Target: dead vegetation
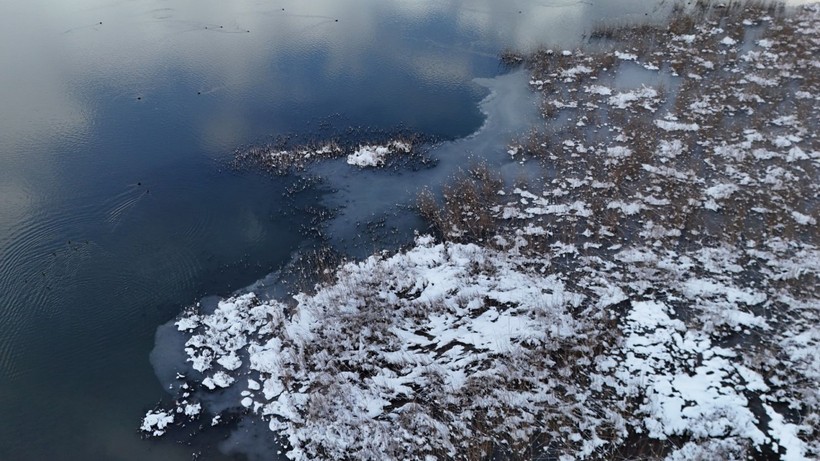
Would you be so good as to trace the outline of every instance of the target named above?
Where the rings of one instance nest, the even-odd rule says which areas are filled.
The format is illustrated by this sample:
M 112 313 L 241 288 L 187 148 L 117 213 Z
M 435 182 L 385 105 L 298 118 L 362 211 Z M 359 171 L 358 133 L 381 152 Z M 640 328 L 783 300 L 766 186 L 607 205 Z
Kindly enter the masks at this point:
M 226 319 L 201 318 L 194 311 L 186 324 L 200 335 L 185 352 L 210 359 L 216 350 L 252 341 L 265 382 L 263 395 L 248 391 L 248 411 L 259 411 L 289 440 L 298 459 L 391 459 L 522 460 L 576 458 L 595 460 L 626 459 L 784 459 L 796 439 L 807 457 L 820 455 L 817 363 L 811 352 L 820 346 L 817 211 L 818 125 L 816 59 L 810 52 L 820 36 L 820 6 L 803 15 L 760 3 L 711 4 L 701 1 L 689 9 L 677 9 L 667 25 L 601 27 L 592 37 L 613 42 L 607 50 L 540 50 L 528 57 L 506 53 L 505 63 L 529 65 L 533 88 L 543 99 L 544 125 L 508 150 L 529 179 L 506 185 L 486 163 L 470 167 L 437 192 L 427 189 L 418 198 L 418 209 L 440 242 L 422 235 L 405 252 L 375 254 L 363 262 L 343 264 L 329 252 L 306 256 L 308 276 L 321 278 L 318 284 L 293 298 L 304 315 L 285 315 L 279 304 L 251 302 L 257 313 L 231 307 L 219 316 L 245 315 L 246 336 L 224 338 Z M 646 78 L 633 83 L 617 80 L 628 71 Z
M 589 36 L 603 51 L 541 49 L 523 59 L 532 74 L 531 87 L 542 96 L 541 112 L 547 124 L 510 148 L 514 158 L 540 163 L 543 180 L 504 188 L 484 166 L 479 175 L 469 172 L 446 186 L 440 203 L 429 190 L 418 199 L 419 210 L 442 240 L 506 246 L 553 270 L 613 276 L 635 297 L 656 296 L 687 299 L 675 290 L 683 274 L 669 268 L 683 255 L 730 251 L 742 262 L 734 274 L 696 264 L 685 271 L 686 277 L 716 277 L 743 290 L 768 293 L 765 306 L 741 305 L 739 309 L 764 316 L 780 333 L 754 337 L 755 346 L 784 361 L 783 331 L 804 329 L 818 320 L 817 308 L 806 310 L 783 300 L 817 301 L 819 281 L 816 268 L 784 277 L 784 268 L 817 249 L 819 142 L 814 132 L 820 126 L 817 70 L 818 14 L 787 10 L 782 4 L 752 1 L 718 4 L 700 0 L 692 7 L 677 6 L 666 25 L 600 25 Z M 784 371 L 766 382 L 801 409 L 797 420 L 805 424 L 802 437 L 811 441 L 820 431 L 816 407 L 804 403 L 817 401 L 817 393 L 795 383 L 806 378 L 802 371 Z M 752 341 L 729 325 L 726 312 L 702 312 L 687 302 L 676 302 L 680 315 L 728 342 Z M 661 460 L 670 445 L 631 433 L 627 452 L 599 452 L 598 456 L 640 456 Z M 663 75 L 659 83 L 624 91 L 613 84 L 621 70 L 631 66 Z M 716 445 L 710 448 L 715 456 L 769 458 L 776 453 Z M 611 257 L 626 248 L 640 248 L 648 260 L 625 263 Z M 532 444 L 551 445 L 562 439 L 560 433 L 546 430 L 533 437 Z M 553 365 L 595 357 L 595 354 L 553 358 Z M 764 372 L 776 362 L 770 358 L 766 365 L 746 361 L 756 370 Z M 577 288 L 594 299 L 595 294 L 581 281 Z M 583 372 L 565 371 L 582 382 Z M 510 53 L 508 59 L 519 63 L 522 57 Z M 785 258 L 775 265 L 770 258 Z
M 501 179 L 484 164 L 479 164 L 463 172 L 461 176 L 444 186 L 440 205 L 433 192 L 426 188 L 419 196 L 417 207 L 419 212 L 430 224 L 434 232 L 444 239 L 461 243 L 480 243 L 494 235 L 498 229 L 498 221 L 492 210 L 492 205 L 497 202 L 502 185 Z

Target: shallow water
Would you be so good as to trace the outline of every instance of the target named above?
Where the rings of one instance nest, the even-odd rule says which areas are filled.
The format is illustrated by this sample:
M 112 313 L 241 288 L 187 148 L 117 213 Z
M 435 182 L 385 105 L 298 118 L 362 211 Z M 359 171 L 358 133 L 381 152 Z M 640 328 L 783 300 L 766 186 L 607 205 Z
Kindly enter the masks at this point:
M 369 235 L 363 236 L 368 223 L 378 219 L 385 232 L 397 232 L 400 241 L 410 241 L 413 229 L 424 229 L 424 225 L 414 214 L 403 211 L 412 206 L 422 189 L 429 186 L 434 189 L 467 168 L 483 162 L 495 170 L 509 163 L 507 148 L 510 142 L 526 133 L 529 128 L 539 121 L 538 108 L 528 86 L 529 75 L 524 69 L 490 79 L 475 79 L 476 83 L 490 92 L 478 105 L 486 118 L 476 132 L 468 136 L 439 144 L 431 148 L 427 154 L 436 163 L 434 168 L 397 172 L 369 169 L 358 169 L 346 164 L 345 159 L 324 162 L 311 167 L 308 172 L 326 178 L 326 186 L 335 192 L 322 197 L 322 205 L 337 211 L 325 226 L 330 243 L 336 247 L 345 249 L 348 254 L 355 257 L 365 257 L 374 251 Z
M 165 395 L 148 359 L 157 326 L 176 316 L 180 308 L 205 295 L 226 295 L 281 267 L 306 240 L 299 228 L 312 218 L 304 210 L 316 205 L 344 206 L 328 227 L 332 242 L 353 249 L 358 243 L 352 226 L 379 213 L 395 213 L 395 225 L 407 231 L 408 217 L 391 208 L 398 199 L 412 197 L 417 187 L 448 177 L 464 159 L 461 155 L 498 147 L 498 139 L 477 136 L 441 145 L 439 167 L 395 181 L 395 177 L 350 169 L 340 161 L 317 166 L 338 194 L 309 190 L 292 197 L 284 193 L 294 178 L 232 172 L 224 167 L 234 149 L 276 135 L 327 137 L 353 127 L 388 130 L 398 127 L 446 139 L 458 139 L 473 133 L 485 122 L 479 103 L 491 87 L 524 80 L 521 76 L 481 82 L 502 73 L 496 55 L 505 48 L 529 49 L 544 41 L 574 46 L 591 24 L 607 18 L 642 18 L 657 8 L 640 1 L 577 2 L 493 1 L 435 2 L 398 0 L 279 2 L 157 1 L 44 1 L 0 3 L 0 10 L 9 20 L 0 30 L 0 111 L 0 415 L 0 459 L 190 459 L 191 448 L 166 441 L 144 442 L 136 429 L 142 414 Z M 510 133 L 522 123 L 514 104 L 505 108 L 495 133 Z M 218 459 L 219 451 L 205 447 L 208 459 Z

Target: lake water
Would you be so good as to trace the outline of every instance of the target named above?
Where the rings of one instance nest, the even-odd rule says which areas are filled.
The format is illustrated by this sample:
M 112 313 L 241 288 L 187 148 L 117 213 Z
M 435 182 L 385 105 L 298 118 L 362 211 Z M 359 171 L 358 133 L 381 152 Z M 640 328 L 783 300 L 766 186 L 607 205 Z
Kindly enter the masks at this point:
M 388 173 L 352 171 L 339 161 L 317 166 L 313 173 L 328 176 L 328 186 L 294 195 L 284 193 L 298 178 L 234 171 L 226 167 L 237 147 L 264 141 L 272 136 L 329 137 L 354 127 L 365 131 L 403 129 L 447 140 L 467 137 L 486 122 L 479 103 L 493 87 L 505 89 L 497 56 L 505 48 L 528 50 L 543 42 L 575 47 L 592 24 L 606 20 L 639 21 L 660 7 L 645 1 L 346 0 L 322 1 L 0 1 L 4 24 L 0 31 L 0 410 L 0 460 L 191 459 L 191 447 L 171 440 L 143 441 L 137 429 L 142 414 L 166 396 L 149 360 L 157 327 L 177 315 L 181 308 L 206 295 L 228 295 L 284 265 L 295 250 L 310 243 L 300 230 L 315 217 L 308 211 L 318 206 L 348 207 L 328 227 L 331 242 L 345 249 L 356 248 L 354 225 L 387 208 L 393 195 L 365 192 L 396 187 Z M 449 154 L 463 148 L 480 157 L 484 141 L 475 138 L 440 150 L 441 166 L 412 177 L 413 184 L 441 182 Z M 231 458 L 197 440 L 207 459 Z

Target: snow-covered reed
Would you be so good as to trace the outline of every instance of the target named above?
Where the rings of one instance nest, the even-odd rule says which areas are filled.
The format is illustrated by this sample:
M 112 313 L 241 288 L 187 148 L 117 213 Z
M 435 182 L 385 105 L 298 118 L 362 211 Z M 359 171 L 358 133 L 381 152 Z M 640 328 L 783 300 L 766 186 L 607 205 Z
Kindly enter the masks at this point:
M 820 310 L 817 218 L 820 100 L 820 6 L 812 5 L 793 11 L 756 4 L 717 6 L 700 2 L 693 10 L 679 10 L 667 25 L 615 27 L 596 31 L 594 50 L 542 50 L 528 56 L 505 55 L 506 63 L 524 62 L 532 72 L 531 87 L 543 100 L 543 121 L 528 138 L 509 147 L 510 159 L 529 173 L 524 180 L 507 184 L 486 164 L 468 168 L 440 194 L 422 192 L 418 209 L 432 227 L 405 249 L 339 265 L 329 278 L 289 300 L 266 300 L 251 293 L 220 300 L 213 310 L 190 309 L 176 321 L 176 329 L 186 335 L 185 352 L 193 370 L 179 378 L 179 396 L 173 407 L 149 411 L 141 429 L 152 435 L 203 416 L 196 405 L 214 392 L 234 391 L 234 410 L 262 417 L 283 441 L 290 459 L 485 459 L 494 453 L 510 459 L 809 459 L 820 455 Z

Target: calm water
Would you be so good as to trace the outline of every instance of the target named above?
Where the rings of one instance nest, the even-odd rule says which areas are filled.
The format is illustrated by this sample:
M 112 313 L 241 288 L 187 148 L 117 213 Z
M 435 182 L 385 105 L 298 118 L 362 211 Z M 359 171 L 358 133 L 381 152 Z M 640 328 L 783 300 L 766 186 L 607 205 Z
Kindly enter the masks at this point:
M 191 448 L 170 441 L 144 442 L 136 429 L 144 412 L 165 395 L 148 359 L 157 326 L 173 318 L 183 306 L 207 294 L 227 295 L 281 266 L 305 240 L 298 229 L 311 218 L 303 210 L 319 203 L 334 203 L 312 190 L 289 198 L 283 192 L 295 179 L 229 171 L 224 166 L 234 148 L 277 135 L 329 135 L 353 127 L 388 129 L 400 127 L 448 139 L 466 137 L 485 121 L 478 104 L 488 90 L 472 79 L 499 75 L 497 55 L 504 48 L 528 49 L 543 41 L 573 46 L 591 24 L 608 18 L 640 19 L 655 9 L 645 1 L 576 2 L 469 0 L 455 2 L 414 0 L 232 1 L 0 1 L 0 138 L 0 460 L 191 459 Z M 342 185 L 368 179 L 346 173 Z M 209 460 L 223 456 L 208 450 Z

